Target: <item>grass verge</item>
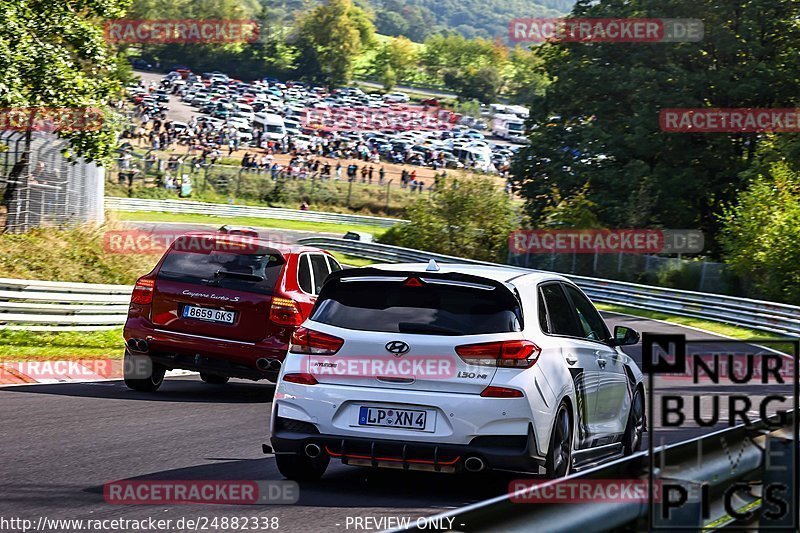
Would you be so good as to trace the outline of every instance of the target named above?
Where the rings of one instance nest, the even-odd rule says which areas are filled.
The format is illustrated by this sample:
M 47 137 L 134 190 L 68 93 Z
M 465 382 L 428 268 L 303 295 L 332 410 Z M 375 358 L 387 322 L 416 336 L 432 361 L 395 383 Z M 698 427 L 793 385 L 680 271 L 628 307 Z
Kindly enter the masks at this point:
M 117 220 L 128 221 L 163 222 L 193 223 L 219 225 L 229 224 L 281 229 L 344 234 L 348 231 L 355 231 L 372 233 L 376 238 L 386 232 L 387 228 L 365 225 L 329 223 L 246 217 L 220 217 L 198 214 L 185 214 L 154 212 L 114 212 L 114 216 Z
M 85 359 L 122 358 L 124 350 L 122 336 L 122 327 L 111 330 L 92 332 L 40 332 L 0 330 L 0 361 L 29 361 Z
M 680 316 L 664 313 L 610 304 L 596 304 L 598 310 L 626 314 L 651 319 L 660 320 L 680 325 L 704 330 L 708 332 L 738 340 L 766 340 L 775 339 L 776 335 L 760 331 L 724 323 L 689 317 Z
M 330 252 L 341 264 L 356 267 L 361 267 L 370 265 L 378 263 L 378 261 L 373 260 L 359 257 L 337 252 Z

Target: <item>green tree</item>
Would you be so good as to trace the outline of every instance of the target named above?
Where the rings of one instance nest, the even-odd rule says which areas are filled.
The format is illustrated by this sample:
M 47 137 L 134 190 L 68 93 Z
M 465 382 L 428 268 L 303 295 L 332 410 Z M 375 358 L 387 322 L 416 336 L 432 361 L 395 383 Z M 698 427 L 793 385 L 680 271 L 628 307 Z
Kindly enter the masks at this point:
M 430 200 L 420 199 L 409 207 L 406 214 L 411 223 L 394 227 L 381 238 L 381 242 L 456 256 L 491 261 L 503 260 L 507 251 L 507 244 L 510 233 L 519 223 L 517 214 L 509 197 L 496 184 L 494 180 L 483 177 L 459 178 L 451 183 L 440 184 L 439 191 L 434 193 Z
M 347 84 L 352 78 L 355 59 L 366 49 L 374 45 L 374 27 L 367 12 L 353 5 L 352 0 L 328 0 L 325 4 L 319 6 L 309 12 L 298 21 L 295 45 L 299 49 L 298 69 L 302 77 L 317 82 L 324 82 L 331 86 L 339 86 Z
M 406 80 L 412 69 L 417 64 L 417 56 L 414 44 L 408 39 L 404 37 L 398 37 L 390 40 L 382 45 L 372 62 L 371 69 L 372 73 L 382 81 L 386 90 L 390 91 L 396 82 Z
M 479 68 L 469 67 L 463 70 L 455 69 L 447 69 L 444 73 L 443 79 L 446 86 L 455 92 L 461 101 L 474 99 L 484 103 L 490 103 L 495 101 L 503 82 L 499 69 L 493 66 L 485 66 Z
M 587 183 L 581 190 L 571 196 L 564 198 L 556 188 L 552 191 L 553 205 L 547 206 L 544 210 L 543 225 L 552 228 L 599 229 L 603 227 L 595 213 L 597 205 L 587 197 L 589 187 Z
M 102 21 L 123 16 L 127 4 L 126 0 L 40 2 L 35 0 L 0 0 L 0 103 L 0 107 L 103 108 L 113 96 L 118 95 L 124 75 L 114 53 L 108 48 L 104 39 Z M 111 157 L 115 145 L 116 133 L 111 126 L 113 121 L 107 120 L 102 130 L 59 132 L 61 136 L 69 140 L 69 155 L 79 155 L 89 160 L 104 161 Z M 3 205 L 7 207 L 14 194 L 18 182 L 17 178 L 26 174 L 30 158 L 31 131 L 27 131 L 24 154 L 11 172 L 3 197 Z
M 796 246 L 800 238 L 800 173 L 791 169 L 788 162 L 771 163 L 769 171 L 756 177 L 747 189 L 739 194 L 735 204 L 724 210 L 721 217 L 723 228 L 721 239 L 725 260 L 735 272 L 752 284 L 758 297 L 791 303 L 800 304 L 800 247 Z
M 571 14 L 578 17 L 689 17 L 704 20 L 705 38 L 697 43 L 658 44 L 580 43 L 548 43 L 536 48 L 552 81 L 543 97 L 534 99 L 529 125 L 531 144 L 519 152 L 512 169 L 513 178 L 524 195 L 531 218 L 537 222 L 554 199 L 549 194 L 554 186 L 568 197 L 590 182 L 588 197 L 597 204 L 599 221 L 609 227 L 653 226 L 703 229 L 714 254 L 719 225 L 719 206 L 733 200 L 738 190 L 747 185 L 742 171 L 751 165 L 762 136 L 754 133 L 712 134 L 665 133 L 659 127 L 659 111 L 666 108 L 697 107 L 795 107 L 800 73 L 800 3 L 794 0 L 754 0 L 750 2 L 700 2 L 685 0 L 633 0 L 625 2 L 579 0 Z

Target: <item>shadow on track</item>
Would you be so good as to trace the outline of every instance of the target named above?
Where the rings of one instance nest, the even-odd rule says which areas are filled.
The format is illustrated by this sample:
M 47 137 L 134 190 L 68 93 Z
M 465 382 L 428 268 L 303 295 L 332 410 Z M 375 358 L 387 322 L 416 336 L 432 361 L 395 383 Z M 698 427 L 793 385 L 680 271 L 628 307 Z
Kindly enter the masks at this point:
M 121 400 L 191 403 L 268 403 L 272 401 L 276 385 L 266 382 L 232 381 L 224 385 L 211 385 L 202 382 L 196 377 L 167 378 L 157 393 L 145 393 L 128 390 L 123 381 L 114 381 L 28 385 L 0 388 L 0 392 L 10 392 Z

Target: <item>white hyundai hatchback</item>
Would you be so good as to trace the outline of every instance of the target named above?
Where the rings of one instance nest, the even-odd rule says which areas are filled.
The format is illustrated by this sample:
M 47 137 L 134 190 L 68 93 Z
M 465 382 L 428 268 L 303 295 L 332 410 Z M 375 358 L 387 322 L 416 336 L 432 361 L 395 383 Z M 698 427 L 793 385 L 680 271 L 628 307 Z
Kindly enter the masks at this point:
M 433 262 L 426 264 L 395 264 L 345 270 L 329 275 L 309 319 L 295 333 L 278 382 L 271 415 L 271 442 L 278 468 L 285 477 L 298 480 L 319 479 L 332 457 L 350 465 L 445 472 L 496 470 L 531 472 L 556 477 L 640 449 L 645 424 L 643 375 L 637 365 L 619 347 L 639 342 L 637 331 L 617 325 L 613 336 L 589 299 L 569 279 L 548 273 L 524 272 L 510 268 Z

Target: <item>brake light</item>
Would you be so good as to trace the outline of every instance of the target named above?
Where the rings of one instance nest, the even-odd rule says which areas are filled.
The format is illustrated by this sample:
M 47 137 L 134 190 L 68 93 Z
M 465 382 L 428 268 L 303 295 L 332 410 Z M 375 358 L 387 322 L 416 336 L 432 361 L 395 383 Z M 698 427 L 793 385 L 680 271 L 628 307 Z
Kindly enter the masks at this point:
M 144 305 L 150 304 L 152 303 L 155 279 L 146 277 L 142 277 L 137 280 L 134 286 L 131 299 L 131 303 L 135 304 Z
M 481 397 L 504 398 L 514 398 L 523 397 L 523 393 L 519 390 L 510 388 L 493 386 L 489 386 L 481 392 Z
M 287 298 L 273 297 L 269 315 L 270 321 L 279 325 L 296 326 L 300 325 L 304 321 L 302 314 L 294 301 Z
M 541 352 L 540 348 L 532 342 L 525 340 L 511 340 L 456 346 L 455 351 L 465 363 L 482 366 L 491 366 L 515 368 L 529 368 L 535 364 Z
M 408 277 L 404 283 L 405 286 L 410 287 L 421 287 L 424 285 L 423 283 L 419 278 L 415 277 Z
M 291 340 L 291 346 L 289 351 L 292 353 L 312 355 L 335 355 L 344 343 L 343 339 L 306 328 L 302 327 L 294 331 Z
M 308 373 L 289 373 L 284 375 L 282 379 L 288 382 L 306 385 L 315 385 L 319 383 L 312 374 Z

